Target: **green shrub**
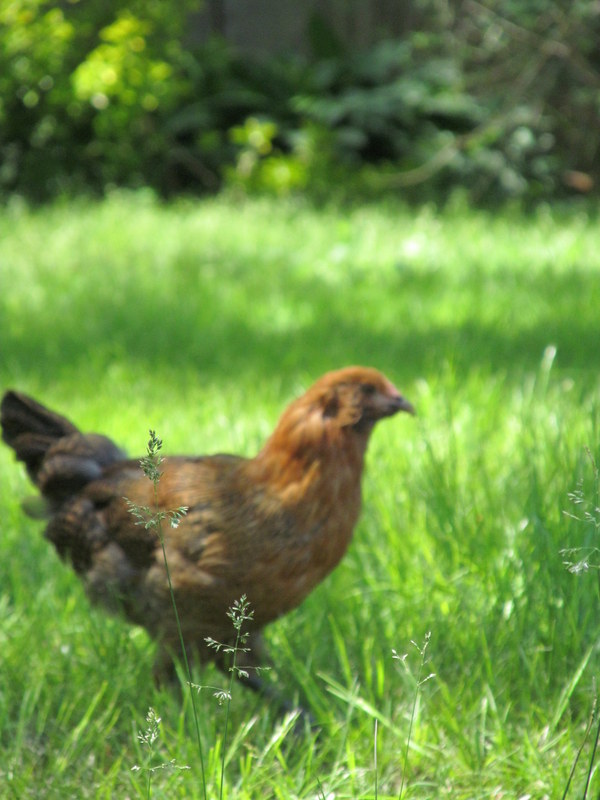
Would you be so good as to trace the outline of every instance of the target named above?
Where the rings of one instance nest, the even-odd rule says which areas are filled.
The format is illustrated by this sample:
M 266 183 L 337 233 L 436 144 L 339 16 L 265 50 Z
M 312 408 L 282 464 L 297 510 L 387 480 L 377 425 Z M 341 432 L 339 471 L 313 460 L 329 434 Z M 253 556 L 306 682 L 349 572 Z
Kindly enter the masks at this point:
M 217 38 L 199 47 L 184 46 L 188 14 L 199 0 L 174 5 L 163 0 L 106 3 L 75 0 L 57 7 L 46 0 L 15 0 L 0 9 L 0 193 L 18 191 L 35 200 L 77 191 L 102 191 L 111 186 L 151 186 L 163 195 L 219 189 L 223 182 L 241 189 L 281 194 L 303 189 L 322 195 L 336 187 L 351 193 L 388 190 L 418 197 L 446 194 L 459 185 L 476 201 L 514 197 L 543 198 L 574 189 L 587 192 L 600 177 L 600 153 L 590 132 L 600 126 L 600 63 L 596 46 L 600 25 L 600 14 L 595 4 L 580 2 L 564 12 L 546 0 L 525 8 L 511 0 L 503 0 L 492 8 L 472 2 L 468 15 L 430 0 L 419 3 L 424 27 L 401 40 L 381 41 L 362 53 L 351 51 L 317 14 L 308 25 L 314 55 L 304 61 L 294 56 L 258 60 L 241 54 Z
M 182 52 L 180 41 L 186 16 L 192 4 L 189 0 L 176 6 L 163 0 L 146 3 L 71 2 L 59 8 L 47 0 L 16 0 L 0 10 L 0 155 L 2 163 L 0 188 L 6 191 L 17 190 L 39 200 L 66 191 L 101 189 L 111 182 L 120 184 L 155 183 L 148 179 L 152 169 L 160 174 L 160 163 L 168 143 L 161 121 L 174 110 L 186 85 L 178 67 Z

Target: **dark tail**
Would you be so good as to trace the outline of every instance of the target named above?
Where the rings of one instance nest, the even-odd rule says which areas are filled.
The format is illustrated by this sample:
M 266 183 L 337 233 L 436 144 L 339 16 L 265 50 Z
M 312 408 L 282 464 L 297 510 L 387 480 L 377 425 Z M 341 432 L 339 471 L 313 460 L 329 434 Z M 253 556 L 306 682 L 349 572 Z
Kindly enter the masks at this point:
M 2 427 L 2 438 L 15 452 L 17 459 L 23 462 L 32 481 L 40 490 L 51 509 L 55 509 L 89 482 L 99 477 L 106 466 L 125 457 L 124 453 L 106 437 L 95 434 L 83 434 L 65 418 L 46 408 L 27 395 L 9 390 L 4 396 L 0 408 L 0 420 Z

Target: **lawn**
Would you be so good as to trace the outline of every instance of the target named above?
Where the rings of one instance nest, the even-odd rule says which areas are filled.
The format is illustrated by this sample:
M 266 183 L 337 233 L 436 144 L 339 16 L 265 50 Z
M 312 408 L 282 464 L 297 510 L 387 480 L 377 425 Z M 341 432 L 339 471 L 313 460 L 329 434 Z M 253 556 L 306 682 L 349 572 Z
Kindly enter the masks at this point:
M 215 199 L 162 206 L 144 192 L 32 210 L 15 203 L 0 211 L 0 389 L 14 387 L 31 393 L 87 430 L 105 432 L 132 454 L 142 454 L 151 427 L 163 438 L 165 452 L 255 454 L 287 403 L 326 370 L 357 362 L 381 368 L 417 407 L 418 418 L 398 417 L 380 424 L 371 443 L 363 486 L 364 509 L 353 543 L 341 566 L 295 611 L 267 629 L 274 668 L 267 677 L 290 697 L 309 706 L 321 732 L 295 732 L 260 699 L 234 686 L 222 778 L 225 711 L 208 687 L 198 694 L 204 777 L 187 692 L 153 686 L 153 644 L 144 632 L 89 606 L 79 582 L 42 537 L 40 523 L 24 516 L 19 502 L 32 492 L 23 470 L 3 446 L 0 455 L 0 795 L 18 798 L 204 798 L 260 798 L 562 798 L 575 765 L 567 798 L 583 798 L 598 724 L 584 737 L 596 701 L 600 635 L 598 572 L 600 541 L 600 255 L 597 208 L 540 209 L 534 213 L 471 211 L 459 205 L 442 210 L 385 204 L 350 209 L 316 208 L 299 201 Z M 150 707 L 161 718 L 159 738 L 149 747 L 139 740 Z M 194 676 L 204 686 L 224 686 L 224 678 L 211 668 Z M 587 796 L 598 796 L 600 781 L 594 766 Z

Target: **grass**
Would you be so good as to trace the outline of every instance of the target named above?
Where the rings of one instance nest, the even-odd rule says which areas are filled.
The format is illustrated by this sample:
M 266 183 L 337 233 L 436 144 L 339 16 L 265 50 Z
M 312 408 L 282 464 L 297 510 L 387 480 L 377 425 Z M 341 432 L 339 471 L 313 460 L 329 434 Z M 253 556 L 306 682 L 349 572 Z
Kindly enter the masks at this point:
M 0 388 L 19 387 L 66 414 L 83 428 L 107 433 L 134 454 L 143 454 L 148 428 L 157 428 L 168 452 L 256 452 L 286 403 L 326 369 L 362 362 L 381 368 L 418 408 L 419 417 L 384 421 L 373 436 L 364 483 L 364 512 L 345 562 L 297 610 L 267 629 L 276 669 L 266 675 L 293 698 L 303 698 L 323 727 L 320 737 L 291 734 L 291 720 L 277 720 L 261 700 L 234 685 L 227 739 L 224 710 L 207 689 L 197 696 L 208 797 L 219 796 L 224 763 L 223 797 L 236 798 L 436 798 L 561 798 L 595 702 L 600 661 L 600 623 L 597 568 L 575 574 L 567 569 L 562 549 L 598 546 L 596 463 L 600 464 L 600 261 L 597 208 L 541 209 L 533 215 L 377 206 L 340 210 L 289 202 L 214 200 L 160 206 L 142 193 L 31 211 L 15 203 L 0 213 Z M 153 687 L 153 645 L 143 632 L 90 607 L 76 578 L 42 538 L 39 523 L 25 518 L 18 503 L 31 492 L 22 470 L 0 449 L 0 794 L 8 797 L 89 798 L 146 797 L 148 776 L 131 770 L 148 759 L 138 738 L 150 707 L 162 721 L 152 757 L 190 769 L 153 772 L 151 797 L 203 797 L 190 696 Z M 568 799 L 583 797 L 596 727 L 592 729 L 570 785 Z M 223 685 L 223 678 L 211 669 L 193 676 L 202 685 Z M 600 779 L 593 767 L 588 797 L 598 794 Z M 425 666 L 420 654 L 430 631 Z

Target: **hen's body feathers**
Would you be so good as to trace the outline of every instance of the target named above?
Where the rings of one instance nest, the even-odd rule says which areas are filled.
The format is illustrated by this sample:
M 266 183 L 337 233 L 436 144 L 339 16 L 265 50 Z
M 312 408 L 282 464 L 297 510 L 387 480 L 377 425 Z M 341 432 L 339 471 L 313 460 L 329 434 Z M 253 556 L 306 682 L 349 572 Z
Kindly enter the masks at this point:
M 137 524 L 124 498 L 141 507 L 155 507 L 166 511 L 185 506 L 188 510 L 177 527 L 163 526 L 165 548 L 186 646 L 203 660 L 220 659 L 205 643 L 206 636 L 226 643 L 234 633 L 226 610 L 245 593 L 253 611 L 253 659 L 258 660 L 258 632 L 266 624 L 298 605 L 337 564 L 348 547 L 360 510 L 360 484 L 366 446 L 375 421 L 400 411 L 414 412 L 389 381 L 373 369 L 354 367 L 327 374 L 286 409 L 269 441 L 254 459 L 225 455 L 164 458 L 157 494 L 136 460 L 127 460 L 123 452 L 104 436 L 80 433 L 73 424 L 24 395 L 9 390 L 0 406 L 3 438 L 23 463 L 45 501 L 50 518 L 45 533 L 62 558 L 67 558 L 81 577 L 91 599 L 113 609 L 121 609 L 130 620 L 147 628 L 163 647 L 159 661 L 166 664 L 169 650 L 177 651 L 178 638 L 160 544 L 155 533 Z

